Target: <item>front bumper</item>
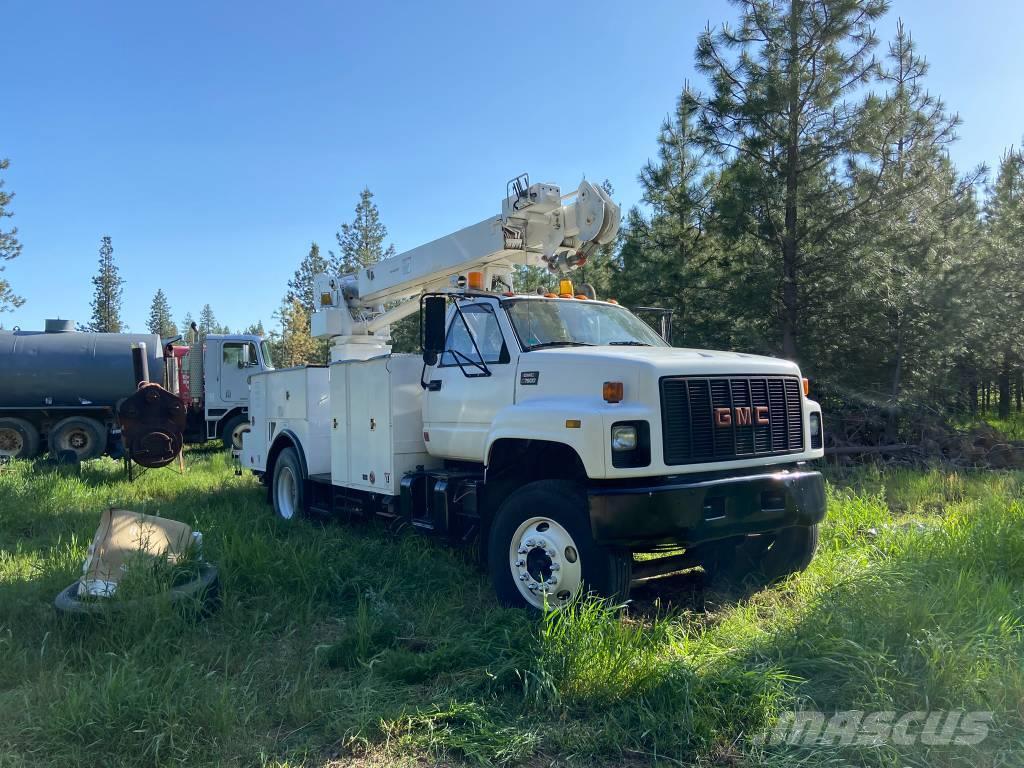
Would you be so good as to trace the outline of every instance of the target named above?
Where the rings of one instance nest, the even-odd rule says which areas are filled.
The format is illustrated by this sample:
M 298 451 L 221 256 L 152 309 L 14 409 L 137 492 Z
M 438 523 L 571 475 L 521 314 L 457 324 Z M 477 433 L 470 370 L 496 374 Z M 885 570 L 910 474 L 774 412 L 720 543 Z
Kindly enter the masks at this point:
M 716 476 L 659 482 L 652 478 L 627 483 L 595 484 L 588 488 L 591 525 L 595 540 L 606 545 L 644 551 L 693 546 L 705 542 L 754 533 L 763 533 L 791 526 L 809 526 L 822 521 L 826 511 L 824 482 L 820 472 L 787 470 L 778 472 L 732 476 Z

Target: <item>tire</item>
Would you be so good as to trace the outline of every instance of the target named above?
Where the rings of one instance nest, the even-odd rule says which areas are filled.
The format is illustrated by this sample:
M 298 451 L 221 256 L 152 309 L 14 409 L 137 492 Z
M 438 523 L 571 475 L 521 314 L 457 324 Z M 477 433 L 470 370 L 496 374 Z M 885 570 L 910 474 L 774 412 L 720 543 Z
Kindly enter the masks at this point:
M 225 448 L 230 451 L 235 450 L 241 450 L 242 446 L 242 435 L 250 430 L 251 426 L 247 415 L 239 414 L 232 417 L 225 422 L 222 428 L 222 441 Z
M 305 507 L 304 488 L 304 479 L 298 454 L 294 447 L 289 447 L 282 450 L 274 466 L 271 492 L 274 509 L 278 516 L 285 520 L 291 520 L 304 514 Z
M 541 610 L 561 607 L 588 591 L 617 602 L 627 600 L 631 580 L 632 554 L 611 551 L 593 541 L 586 495 L 577 483 L 560 480 L 540 480 L 523 486 L 508 496 L 498 509 L 491 527 L 488 543 L 488 566 L 497 597 L 503 605 Z
M 0 418 L 0 455 L 18 459 L 32 459 L 38 455 L 40 446 L 40 436 L 36 427 L 24 419 L 9 417 Z
M 50 430 L 48 437 L 48 450 L 51 455 L 56 456 L 63 451 L 74 451 L 80 461 L 85 461 L 96 458 L 102 455 L 106 447 L 106 430 L 101 424 L 90 418 L 74 416 L 60 421 Z
M 819 525 L 797 526 L 788 527 L 767 535 L 752 537 L 727 545 L 711 546 L 708 557 L 701 562 L 707 577 L 714 585 L 726 588 L 740 586 L 759 588 L 776 583 L 795 573 L 805 570 L 812 560 L 818 544 Z
M 67 615 L 92 616 L 113 615 L 135 609 L 145 602 L 145 598 L 130 600 L 104 599 L 83 600 L 78 594 L 79 582 L 77 580 L 58 594 L 54 601 L 54 605 L 57 611 Z M 207 615 L 220 604 L 220 589 L 219 572 L 216 566 L 205 562 L 201 567 L 195 579 L 187 583 L 171 587 L 169 591 L 169 598 L 172 604 L 179 604 L 189 601 L 198 602 L 202 607 L 202 615 Z

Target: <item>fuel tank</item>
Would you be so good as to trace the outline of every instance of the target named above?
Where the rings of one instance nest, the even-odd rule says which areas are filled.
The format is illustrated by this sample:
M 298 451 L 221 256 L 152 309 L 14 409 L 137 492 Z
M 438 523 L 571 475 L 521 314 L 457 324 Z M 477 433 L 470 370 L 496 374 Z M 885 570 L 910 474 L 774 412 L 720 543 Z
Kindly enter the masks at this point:
M 46 320 L 46 331 L 0 331 L 0 408 L 39 408 L 56 407 L 115 406 L 118 401 L 136 392 L 131 345 L 145 342 L 149 361 L 149 374 L 152 381 L 163 382 L 164 368 L 162 344 L 159 336 L 152 334 L 122 334 L 77 332 L 70 321 Z

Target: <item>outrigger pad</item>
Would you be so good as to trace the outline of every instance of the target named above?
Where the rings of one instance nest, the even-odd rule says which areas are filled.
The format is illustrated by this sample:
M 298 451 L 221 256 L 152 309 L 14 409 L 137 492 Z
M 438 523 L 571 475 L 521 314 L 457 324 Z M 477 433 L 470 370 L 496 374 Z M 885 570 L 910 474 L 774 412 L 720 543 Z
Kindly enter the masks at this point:
M 126 572 L 129 561 L 142 556 L 165 559 L 173 565 L 198 541 L 190 526 L 181 522 L 119 509 L 109 509 L 104 512 L 83 566 L 83 574 L 79 582 L 78 596 L 112 596 Z

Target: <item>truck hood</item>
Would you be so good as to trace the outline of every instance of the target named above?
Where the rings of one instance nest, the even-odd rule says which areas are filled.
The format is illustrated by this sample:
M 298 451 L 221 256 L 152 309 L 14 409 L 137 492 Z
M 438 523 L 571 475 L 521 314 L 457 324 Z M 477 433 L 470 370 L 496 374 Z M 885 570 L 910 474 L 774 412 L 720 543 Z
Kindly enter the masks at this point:
M 652 404 L 660 403 L 659 381 L 666 376 L 703 376 L 784 375 L 799 376 L 799 367 L 794 363 L 786 360 L 743 353 L 664 347 L 596 346 L 592 347 L 564 347 L 535 350 L 519 356 L 516 380 L 516 402 L 551 398 L 592 399 L 600 404 L 602 381 L 620 381 L 624 383 L 626 401 Z
M 570 367 L 583 364 L 596 363 L 612 367 L 622 366 L 644 368 L 661 376 L 668 375 L 799 374 L 799 367 L 793 362 L 777 358 L 736 352 L 667 347 L 623 346 L 596 346 L 592 347 L 564 347 L 534 350 L 521 356 L 519 368 L 524 370 L 529 369 L 534 361 L 544 366 L 564 364 Z

